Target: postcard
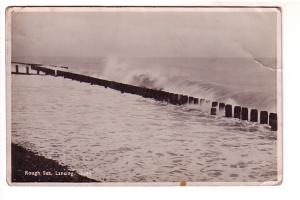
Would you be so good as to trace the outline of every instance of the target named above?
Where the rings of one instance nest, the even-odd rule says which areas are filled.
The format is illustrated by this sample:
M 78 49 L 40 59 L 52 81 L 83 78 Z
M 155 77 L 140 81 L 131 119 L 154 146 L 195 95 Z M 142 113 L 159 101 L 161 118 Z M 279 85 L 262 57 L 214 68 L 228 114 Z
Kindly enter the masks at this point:
M 53 184 L 92 185 L 192 186 L 207 185 L 279 185 L 282 180 L 282 100 L 281 9 L 277 7 L 150 7 L 29 7 L 8 7 L 6 14 L 6 75 L 7 97 L 7 180 L 10 185 L 49 185 Z

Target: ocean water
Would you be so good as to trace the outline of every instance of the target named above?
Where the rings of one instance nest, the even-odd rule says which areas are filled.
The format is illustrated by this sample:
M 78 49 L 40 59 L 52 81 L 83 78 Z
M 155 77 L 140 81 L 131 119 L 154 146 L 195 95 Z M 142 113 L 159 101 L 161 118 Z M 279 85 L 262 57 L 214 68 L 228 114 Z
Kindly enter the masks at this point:
M 228 103 L 277 113 L 277 74 L 281 69 L 274 59 L 268 58 L 257 59 L 250 56 L 242 58 L 178 58 L 172 57 L 168 58 L 164 57 L 136 58 L 125 58 L 113 56 L 107 57 L 86 57 L 60 57 L 14 58 L 14 61 L 22 61 L 26 62 L 68 66 L 71 71 L 106 79 L 139 86 L 144 86 L 149 88 L 162 89 L 166 91 L 194 96 L 216 101 Z
M 129 94 L 121 94 L 120 92 L 98 86 L 80 83 L 59 77 L 41 76 L 12 75 L 12 141 L 48 158 L 56 160 L 60 163 L 66 165 L 82 174 L 99 181 L 116 182 L 172 182 L 176 181 L 213 182 L 260 182 L 277 180 L 277 132 L 271 131 L 268 126 L 235 119 L 222 117 L 222 113 L 216 116 L 209 115 L 207 106 L 193 105 L 177 106 L 159 102 Z M 139 84 L 145 84 L 172 90 L 172 84 L 159 80 L 151 81 L 146 78 L 134 80 L 132 75 L 124 74 L 122 80 Z M 102 68 L 101 73 L 93 72 L 91 67 L 89 73 L 118 79 L 119 73 L 114 74 Z M 216 96 L 217 92 L 213 91 L 207 86 L 206 92 Z M 181 90 L 192 92 L 188 87 L 182 87 Z M 191 89 L 196 90 L 193 83 L 186 83 L 192 85 Z M 271 85 L 266 79 L 265 85 Z M 169 80 L 176 77 L 172 75 Z M 258 100 L 255 105 L 260 105 Z M 183 72 L 179 76 L 185 76 Z M 266 94 L 262 91 L 262 96 L 266 95 Z M 250 88 L 255 88 L 254 84 Z M 197 97 L 197 93 L 192 95 Z M 239 87 L 243 87 L 241 83 Z

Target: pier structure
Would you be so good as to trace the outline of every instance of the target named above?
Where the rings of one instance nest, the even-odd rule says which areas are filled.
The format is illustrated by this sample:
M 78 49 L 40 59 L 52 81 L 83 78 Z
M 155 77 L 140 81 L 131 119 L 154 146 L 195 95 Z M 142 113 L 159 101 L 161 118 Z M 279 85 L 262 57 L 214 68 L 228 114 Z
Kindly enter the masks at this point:
M 210 114 L 214 116 L 219 112 L 224 114 L 225 117 L 230 118 L 236 118 L 242 120 L 254 122 L 258 122 L 261 124 L 265 124 L 269 125 L 272 131 L 278 131 L 278 118 L 276 113 L 268 113 L 268 111 L 262 111 L 258 114 L 258 109 L 250 109 L 246 107 L 234 106 L 230 104 L 226 104 L 222 102 L 213 101 L 202 98 L 193 97 L 182 94 L 177 94 L 161 90 L 157 90 L 149 88 L 142 87 L 111 81 L 90 76 L 71 72 L 65 69 L 67 67 L 51 67 L 53 68 L 46 67 L 41 64 L 24 63 L 20 62 L 15 64 L 15 71 L 12 71 L 12 75 L 13 74 L 41 75 L 41 71 L 45 75 L 60 77 L 94 85 L 102 86 L 106 88 L 110 88 L 121 92 L 122 93 L 128 93 L 141 96 L 145 98 L 150 98 L 159 101 L 167 102 L 167 103 L 175 105 L 196 104 L 202 105 L 207 104 L 211 105 Z M 24 65 L 26 68 L 26 72 L 20 72 L 20 65 Z M 33 70 L 36 73 L 29 73 Z M 250 111 L 250 117 L 249 114 L 249 109 Z

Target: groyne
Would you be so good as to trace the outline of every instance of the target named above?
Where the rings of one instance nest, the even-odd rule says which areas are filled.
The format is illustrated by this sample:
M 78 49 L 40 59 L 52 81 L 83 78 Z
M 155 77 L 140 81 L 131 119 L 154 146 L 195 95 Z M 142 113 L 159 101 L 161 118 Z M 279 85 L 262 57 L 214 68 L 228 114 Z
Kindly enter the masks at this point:
M 127 84 L 98 78 L 86 75 L 75 73 L 65 70 L 65 67 L 59 67 L 55 66 L 51 68 L 45 67 L 41 64 L 24 63 L 20 62 L 21 63 L 15 63 L 15 72 L 11 73 L 18 74 L 30 74 L 29 66 L 31 70 L 34 70 L 36 75 L 44 74 L 57 77 L 61 77 L 77 81 L 94 85 L 98 85 L 106 88 L 110 88 L 121 92 L 122 93 L 128 93 L 141 96 L 145 98 L 150 98 L 159 101 L 163 101 L 173 105 L 198 104 L 211 103 L 210 115 L 216 115 L 221 112 L 225 117 L 232 118 L 236 118 L 242 120 L 254 122 L 255 123 L 268 124 L 273 132 L 278 130 L 278 118 L 276 113 L 270 113 L 264 110 L 259 112 L 258 109 L 243 107 L 236 105 L 227 104 L 223 102 L 212 101 L 201 98 L 180 94 L 165 91 L 131 85 Z M 19 64 L 26 66 L 26 73 L 21 73 L 19 70 Z

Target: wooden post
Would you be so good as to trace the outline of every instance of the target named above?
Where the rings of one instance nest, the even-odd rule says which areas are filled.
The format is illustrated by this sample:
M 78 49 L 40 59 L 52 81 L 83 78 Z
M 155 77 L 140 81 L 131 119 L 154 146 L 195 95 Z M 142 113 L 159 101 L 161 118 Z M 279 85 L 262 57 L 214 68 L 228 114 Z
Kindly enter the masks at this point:
M 29 68 L 30 67 L 26 66 L 26 74 L 29 74 Z
M 268 124 L 268 112 L 266 111 L 261 111 L 260 114 L 260 124 Z
M 183 104 L 187 104 L 188 102 L 188 96 L 186 95 L 182 96 L 184 97 L 183 100 Z
M 169 92 L 165 92 L 164 101 L 167 102 L 169 101 Z
M 179 100 L 179 95 L 177 94 L 175 94 L 174 97 L 175 104 L 179 104 L 178 98 Z
M 228 104 L 225 106 L 225 117 L 232 117 L 232 105 Z
M 16 73 L 19 73 L 19 66 L 17 65 L 15 65 L 16 71 Z
M 257 122 L 258 120 L 258 113 L 257 109 L 251 109 L 250 114 L 250 121 L 253 122 Z
M 165 101 L 169 103 L 169 99 L 170 93 L 168 92 L 166 92 Z M 144 94 L 146 90 L 144 88 Z
M 37 70 L 37 75 L 39 75 L 40 71 L 41 70 Z
M 248 120 L 248 108 L 247 107 L 243 107 L 242 110 L 242 115 L 241 119 L 244 120 Z
M 234 118 L 236 118 L 240 119 L 241 117 L 241 107 L 239 106 L 235 106 L 234 109 Z
M 177 101 L 179 101 L 179 105 L 185 104 L 184 103 L 184 95 L 180 94 L 179 96 L 179 100 Z
M 189 101 L 189 97 L 185 95 L 181 95 L 183 94 L 179 95 L 178 104 L 180 105 L 187 104 Z
M 164 100 L 164 92 L 162 91 L 158 91 L 159 99 L 157 100 L 162 101 Z M 139 87 L 138 93 L 140 96 L 140 89 Z
M 225 103 L 219 103 L 219 109 L 220 111 L 224 110 L 225 106 Z
M 277 131 L 278 129 L 277 114 L 275 113 L 270 113 L 269 116 L 269 125 L 271 126 L 271 130 L 273 131 Z
M 173 99 L 173 93 L 169 93 L 168 98 L 168 102 L 172 104 L 174 103 L 172 103 Z M 146 96 L 148 96 L 148 89 L 146 89 L 147 93 L 146 91 Z
M 216 107 L 212 107 L 211 110 L 211 115 L 216 115 Z
M 194 98 L 194 104 L 198 104 L 199 103 L 199 99 L 198 98 Z
M 217 107 L 218 106 L 218 102 L 213 101 L 212 103 L 212 107 Z
M 191 104 L 193 103 L 194 99 L 194 97 L 189 96 L 188 99 L 188 103 Z
M 144 98 L 148 98 L 148 90 L 149 89 L 145 88 L 143 90 L 143 96 Z M 171 97 L 170 92 L 167 97 L 167 102 L 171 101 L 170 100 L 170 95 Z M 128 91 L 127 84 L 124 88 L 127 93 Z M 103 83 L 100 84 L 103 85 Z
M 176 97 L 176 94 L 172 93 L 170 93 L 170 101 L 169 102 L 174 105 L 176 105 L 178 101 L 178 93 Z

